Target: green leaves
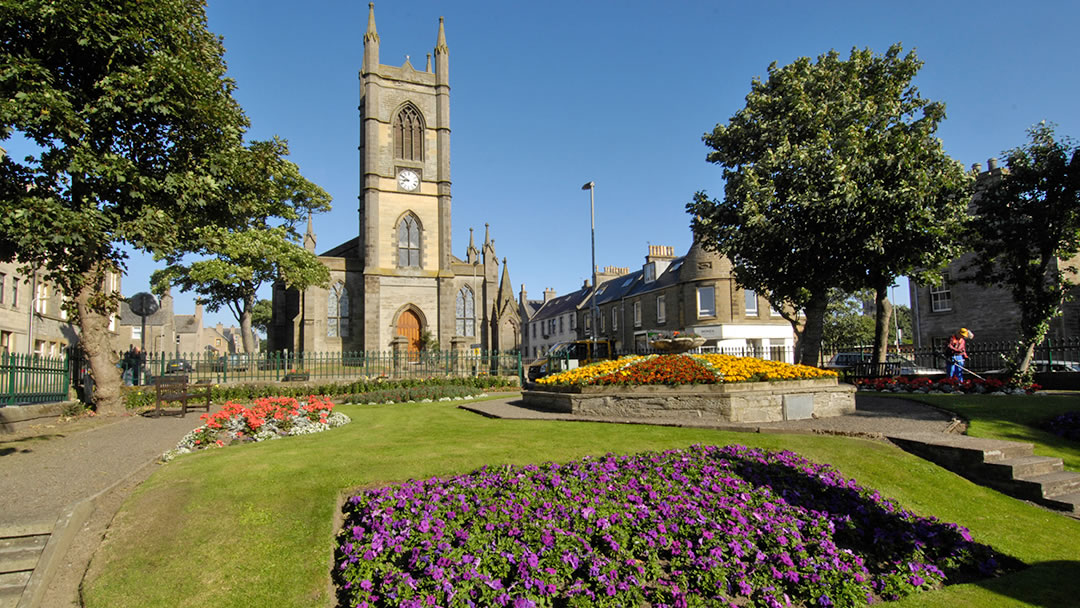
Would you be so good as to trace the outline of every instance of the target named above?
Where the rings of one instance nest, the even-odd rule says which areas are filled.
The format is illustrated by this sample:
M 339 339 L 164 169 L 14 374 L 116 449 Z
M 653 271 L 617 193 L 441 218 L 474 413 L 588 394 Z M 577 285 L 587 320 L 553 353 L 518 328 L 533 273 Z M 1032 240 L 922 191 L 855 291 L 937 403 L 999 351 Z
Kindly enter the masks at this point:
M 940 267 L 958 252 L 957 236 L 969 196 L 969 177 L 946 154 L 933 134 L 944 115 L 944 105 L 921 98 L 910 82 L 922 64 L 912 51 L 905 55 L 898 44 L 879 57 L 868 49 L 854 49 L 845 61 L 833 50 L 814 61 L 804 57 L 782 68 L 771 64 L 767 81 L 754 80 L 744 108 L 702 138 L 711 149 L 706 159 L 723 167 L 726 182 L 724 200 L 711 200 L 702 192 L 688 206 L 696 238 L 732 259 L 739 284 L 767 295 L 773 303 L 806 310 L 810 355 L 802 361 L 816 363 L 820 324 L 828 289 L 886 288 L 898 276 Z
M 975 280 L 985 285 L 997 285 L 1010 291 L 1020 311 L 1019 329 L 1021 346 L 1013 367 L 1024 370 L 1027 364 L 1018 358 L 1030 359 L 1030 350 L 1046 337 L 1050 321 L 1059 311 L 1076 282 L 1073 267 L 1080 252 L 1080 146 L 1068 138 L 1057 139 L 1052 124 L 1041 123 L 1029 129 L 1030 143 L 1006 152 L 1007 170 L 980 180 L 974 202 L 975 217 L 968 233 L 976 256 L 966 268 L 975 271 Z

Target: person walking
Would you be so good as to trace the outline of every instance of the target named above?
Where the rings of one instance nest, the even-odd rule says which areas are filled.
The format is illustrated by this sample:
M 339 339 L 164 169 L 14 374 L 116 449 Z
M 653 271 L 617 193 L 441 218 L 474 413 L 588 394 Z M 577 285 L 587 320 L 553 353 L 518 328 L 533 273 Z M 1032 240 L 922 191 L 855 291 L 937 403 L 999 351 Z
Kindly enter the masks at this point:
M 960 328 L 951 336 L 946 344 L 945 349 L 946 359 L 947 363 L 946 370 L 948 377 L 954 378 L 959 382 L 963 382 L 963 377 L 964 365 L 967 359 L 966 344 L 966 339 L 973 338 L 973 333 L 965 328 Z

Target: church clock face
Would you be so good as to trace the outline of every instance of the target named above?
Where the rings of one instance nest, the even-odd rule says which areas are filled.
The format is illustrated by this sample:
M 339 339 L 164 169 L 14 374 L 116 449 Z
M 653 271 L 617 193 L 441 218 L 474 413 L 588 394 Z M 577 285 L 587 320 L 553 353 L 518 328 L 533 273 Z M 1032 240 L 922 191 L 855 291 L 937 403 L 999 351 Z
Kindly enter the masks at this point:
M 420 176 L 416 171 L 409 169 L 401 169 L 397 175 L 397 181 L 400 188 L 406 191 L 412 192 L 417 190 L 420 184 Z

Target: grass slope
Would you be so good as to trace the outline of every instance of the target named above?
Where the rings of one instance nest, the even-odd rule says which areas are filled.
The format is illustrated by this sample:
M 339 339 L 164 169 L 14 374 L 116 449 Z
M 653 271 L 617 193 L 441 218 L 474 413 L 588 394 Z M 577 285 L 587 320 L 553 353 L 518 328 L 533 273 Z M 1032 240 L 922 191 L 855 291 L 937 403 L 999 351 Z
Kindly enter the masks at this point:
M 1080 541 L 1080 522 L 1031 506 L 979 486 L 885 444 L 858 439 L 822 436 L 733 433 L 694 429 L 609 424 L 495 420 L 474 415 L 444 403 L 385 406 L 339 406 L 354 423 L 320 434 L 187 455 L 162 468 L 137 490 L 118 515 L 83 584 L 87 608 L 203 606 L 328 606 L 334 602 L 328 574 L 333 565 L 335 505 L 342 489 L 383 484 L 397 480 L 463 473 L 487 464 L 565 461 L 591 454 L 624 453 L 682 447 L 697 443 L 738 443 L 772 449 L 791 449 L 815 461 L 833 464 L 846 475 L 913 510 L 967 526 L 976 538 L 1035 566 L 1000 579 L 923 594 L 896 604 L 900 606 L 1062 606 L 1080 597 L 1080 565 L 1076 557 Z

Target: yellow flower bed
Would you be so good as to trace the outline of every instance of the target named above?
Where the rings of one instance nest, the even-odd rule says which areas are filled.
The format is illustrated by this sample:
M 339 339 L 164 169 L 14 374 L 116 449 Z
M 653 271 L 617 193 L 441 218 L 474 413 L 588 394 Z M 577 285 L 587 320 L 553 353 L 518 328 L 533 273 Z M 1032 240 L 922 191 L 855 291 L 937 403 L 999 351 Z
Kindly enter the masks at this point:
M 537 380 L 537 384 L 545 385 L 564 384 L 588 384 L 594 378 L 627 367 L 632 364 L 645 360 L 645 356 L 630 355 L 614 360 L 602 361 L 544 377 Z
M 691 356 L 700 360 L 723 376 L 725 382 L 745 381 L 757 375 L 764 380 L 791 380 L 825 378 L 838 376 L 835 372 L 801 364 L 794 364 L 748 357 L 738 357 L 721 354 L 696 354 Z
M 713 370 L 726 382 L 746 381 L 755 377 L 761 380 L 791 380 L 825 378 L 838 376 L 835 372 L 814 367 L 748 357 L 738 357 L 721 354 L 692 354 L 687 355 L 700 361 Z M 604 361 L 551 375 L 537 380 L 538 385 L 589 385 L 596 378 L 657 356 L 658 355 L 639 356 L 631 355 L 616 360 Z M 683 356 L 681 355 L 661 355 L 665 356 Z

